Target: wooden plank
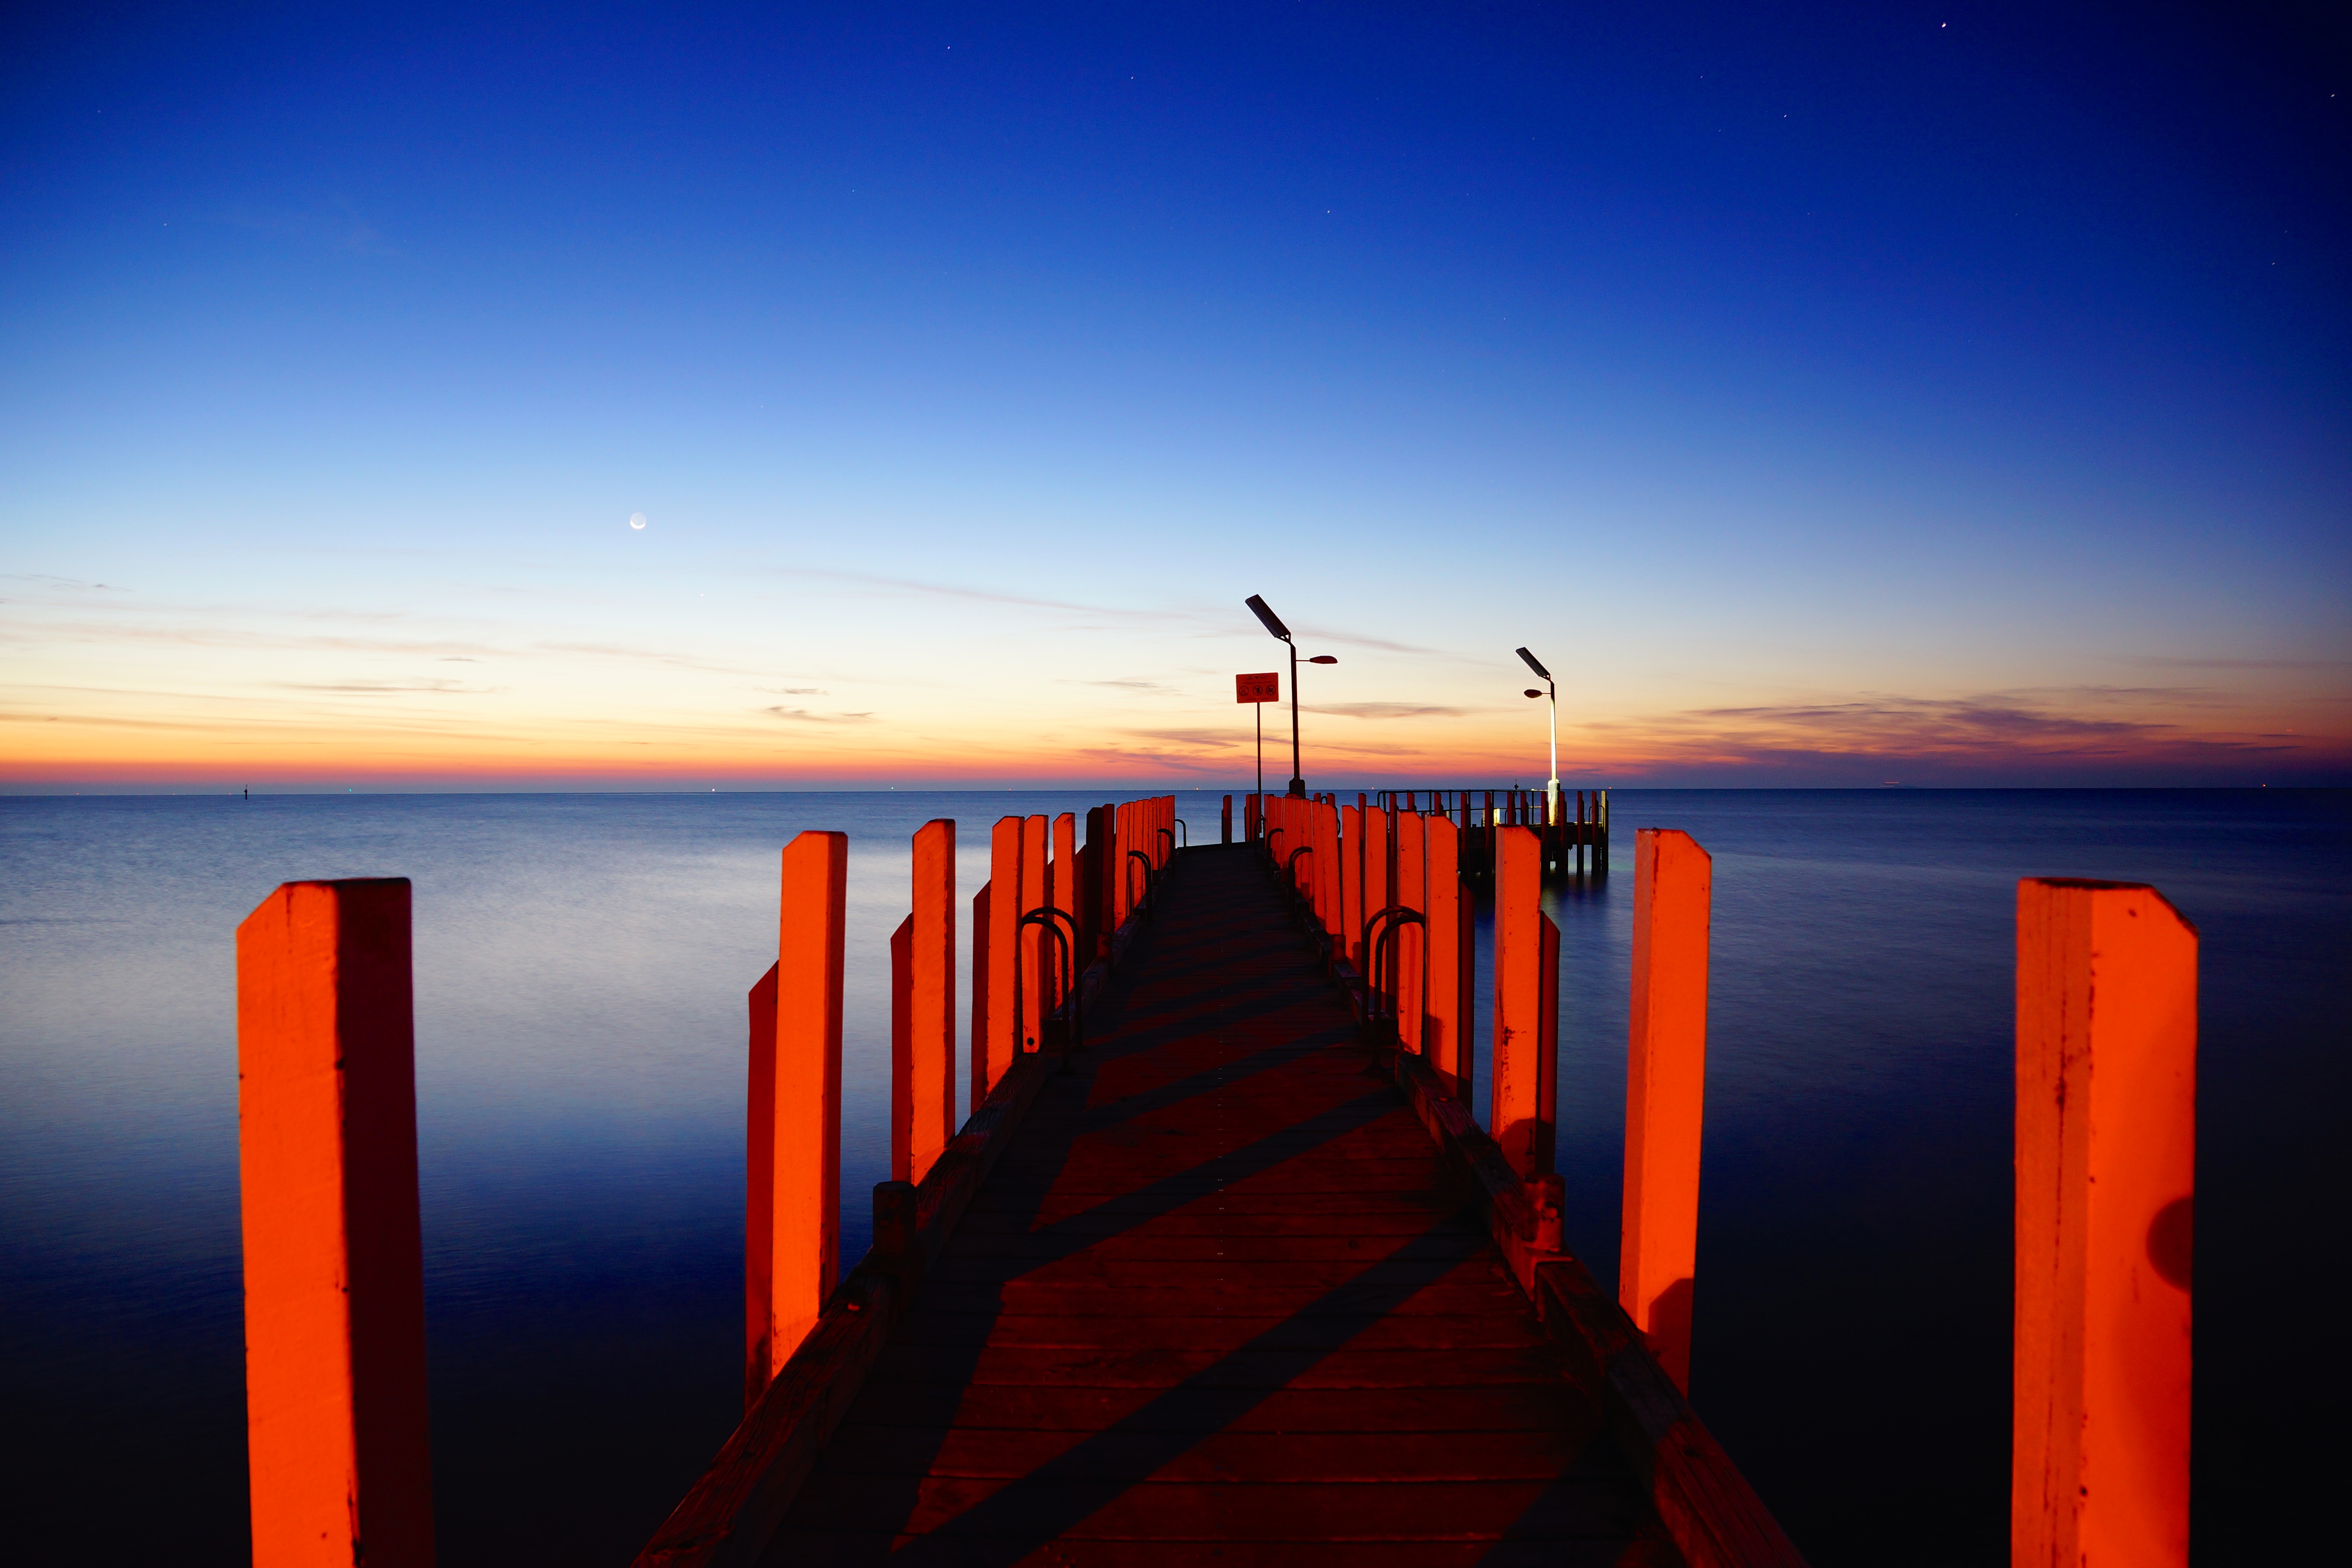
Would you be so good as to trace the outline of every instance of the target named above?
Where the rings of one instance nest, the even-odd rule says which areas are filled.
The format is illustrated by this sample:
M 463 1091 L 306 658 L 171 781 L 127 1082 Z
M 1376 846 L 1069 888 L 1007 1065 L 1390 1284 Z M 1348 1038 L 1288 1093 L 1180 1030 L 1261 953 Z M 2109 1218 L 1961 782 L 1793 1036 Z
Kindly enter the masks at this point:
M 1475 1564 L 1482 1568 L 1667 1568 L 1680 1561 L 1664 1542 L 1533 1538 L 1500 1540 L 1322 1542 L 1173 1540 L 1169 1542 L 1056 1540 L 1046 1561 L 1062 1568 L 1196 1568 L 1211 1561 L 1219 1568 L 1443 1568 Z M 924 1568 L 1003 1568 L 1009 1556 L 1005 1542 L 989 1538 L 794 1531 L 780 1535 L 776 1561 L 800 1565 L 877 1563 L 893 1552 L 918 1547 Z
M 1197 1289 L 1188 1276 L 1170 1276 L 1159 1286 L 1127 1286 L 1100 1281 L 988 1283 L 947 1281 L 934 1275 L 925 1279 L 925 1309 L 957 1312 L 1003 1310 L 1043 1315 L 1166 1315 L 1181 1311 L 1202 1317 L 1266 1315 L 1269 1294 L 1263 1289 Z M 1284 1303 L 1287 1319 L 1341 1315 L 1357 1320 L 1374 1301 L 1390 1316 L 1486 1310 L 1527 1310 L 1526 1299 L 1497 1267 L 1477 1275 L 1452 1275 L 1398 1301 L 1392 1292 L 1373 1285 L 1328 1289 L 1319 1286 L 1298 1291 L 1297 1304 Z
M 1194 1314 L 948 1313 L 919 1311 L 900 1327 L 894 1342 L 908 1346 L 1130 1349 L 1231 1350 L 1255 1341 L 1329 1349 L 1442 1351 L 1467 1347 L 1507 1349 L 1525 1344 L 1527 1325 L 1489 1310 L 1383 1315 L 1367 1323 L 1360 1316 L 1244 1313 L 1213 1316 Z
M 906 1425 L 933 1431 L 961 1427 L 978 1430 L 1098 1431 L 1117 1422 L 1122 1430 L 1259 1432 L 1303 1437 L 1336 1432 L 1439 1433 L 1571 1428 L 1595 1421 L 1594 1407 L 1564 1381 L 1526 1384 L 1438 1385 L 1381 1391 L 1376 1398 L 1353 1391 L 1285 1388 L 1259 1394 L 1237 1412 L 1227 1391 L 1013 1385 L 900 1385 L 887 1401 L 868 1402 L 855 1425 Z
M 907 1487 L 897 1479 L 829 1474 L 826 1486 L 811 1490 L 793 1524 L 804 1530 L 908 1530 L 940 1535 L 971 1534 L 1053 1541 L 1280 1540 L 1312 1542 L 1496 1540 L 1540 1501 L 1546 1504 L 1548 1533 L 1566 1537 L 1631 1539 L 1647 1521 L 1619 1479 L 1579 1477 L 1542 1480 L 1342 1483 L 1228 1481 L 1223 1483 L 1091 1481 L 1055 1476 L 1006 1482 L 991 1479 L 927 1476 L 909 1507 Z
M 1360 1350 L 1351 1344 L 1309 1357 L 1290 1350 L 1045 1350 L 990 1345 L 973 1352 L 958 1347 L 911 1345 L 894 1341 L 873 1363 L 870 1375 L 876 1383 L 951 1383 L 964 1387 L 994 1384 L 1108 1387 L 1170 1387 L 1180 1382 L 1200 1388 L 1399 1388 L 1539 1383 L 1560 1375 L 1560 1356 L 1548 1345 L 1444 1352 Z
M 1599 1431 L 1595 1423 L 1578 1435 L 1560 1426 L 1470 1432 L 1406 1433 L 1327 1432 L 1308 1439 L 1287 1433 L 1208 1432 L 1171 1458 L 1167 1434 L 1120 1431 L 1097 1434 L 1072 1431 L 844 1427 L 823 1460 L 827 1474 L 933 1475 L 1012 1480 L 1054 1464 L 1056 1473 L 1074 1479 L 1114 1479 L 1145 1473 L 1156 1480 L 1213 1483 L 1238 1478 L 1262 1482 L 1549 1480 L 1565 1475 L 1622 1477 L 1622 1464 L 1604 1443 L 1604 1463 L 1586 1464 L 1582 1458 Z
M 1370 1264 L 1431 1229 L 1425 1223 L 1416 1230 L 1387 1235 L 1304 1234 L 1293 1232 L 1207 1235 L 1164 1234 L 1153 1228 L 1089 1237 L 1075 1249 L 1072 1240 L 1056 1235 L 960 1236 L 950 1251 L 954 1258 L 1057 1261 L 1078 1256 L 1108 1264 L 1125 1261 L 1215 1262 L 1353 1260 Z

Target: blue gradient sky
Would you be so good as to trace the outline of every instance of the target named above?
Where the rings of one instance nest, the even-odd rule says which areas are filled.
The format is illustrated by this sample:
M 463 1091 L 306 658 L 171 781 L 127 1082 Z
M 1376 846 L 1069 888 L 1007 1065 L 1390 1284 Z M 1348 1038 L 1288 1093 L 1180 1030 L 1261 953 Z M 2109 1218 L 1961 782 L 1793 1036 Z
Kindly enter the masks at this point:
M 2347 549 L 2352 59 L 2340 21 L 2168 11 L 1810 6 L 1799 21 L 1726 9 L 1629 20 L 1622 7 L 1381 10 L 1312 5 L 1171 10 L 888 8 L 668 14 L 564 9 L 12 11 L 0 41 L 7 201 L 0 205 L 0 772 L 13 787 L 1241 781 L 1250 733 L 1230 678 L 1278 661 L 1238 601 L 1257 591 L 1342 661 L 1306 689 L 1311 781 L 1541 777 L 1543 730 L 1510 648 L 1529 642 L 1563 675 L 1562 773 L 1582 783 L 2352 783 L 2352 549 Z

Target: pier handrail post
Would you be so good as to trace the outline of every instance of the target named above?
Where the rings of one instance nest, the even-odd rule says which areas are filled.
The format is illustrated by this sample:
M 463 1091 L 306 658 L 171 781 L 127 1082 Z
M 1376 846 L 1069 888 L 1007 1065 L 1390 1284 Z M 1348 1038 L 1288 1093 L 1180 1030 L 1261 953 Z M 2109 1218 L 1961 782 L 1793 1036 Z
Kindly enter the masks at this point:
M 1688 1393 L 1704 1097 L 1712 858 L 1685 832 L 1645 828 L 1637 832 L 1619 1300 L 1677 1387 Z
M 1021 900 L 1016 923 L 1021 958 L 1016 996 L 1013 1050 L 1016 1056 L 1043 1036 L 1043 1020 L 1053 1005 L 1055 963 L 1043 930 L 1024 918 L 1036 908 L 1050 905 L 1050 819 L 1042 813 L 1021 817 Z
M 1443 816 L 1430 819 L 1426 837 L 1427 1034 L 1424 1053 L 1452 1098 L 1464 1101 L 1469 1094 L 1473 1055 L 1470 1029 L 1474 1016 L 1475 904 L 1462 880 L 1462 848 L 1468 831 Z
M 1318 844 L 1317 868 L 1313 889 L 1313 904 L 1325 934 L 1336 947 L 1342 939 L 1342 877 L 1339 808 L 1328 795 L 1324 800 L 1305 805 L 1306 829 L 1311 842 Z
M 1343 805 L 1338 808 L 1339 848 L 1339 929 L 1337 934 L 1336 954 L 1349 959 L 1361 968 L 1360 931 L 1365 913 L 1361 867 L 1364 832 L 1362 807 Z
M 1423 1043 L 1426 1006 L 1427 938 L 1426 844 L 1428 819 L 1412 809 L 1412 794 L 1408 791 L 1407 808 L 1394 818 L 1394 899 L 1397 903 L 1422 911 L 1423 918 L 1399 932 L 1393 1008 L 1398 1021 L 1400 1048 L 1419 1054 Z
M 973 1104 L 982 1103 L 1011 1067 L 1019 1050 L 1016 977 L 1025 954 L 1018 921 L 1030 900 L 1024 882 L 1025 823 L 1019 816 L 1004 816 L 992 828 L 986 1025 L 971 1040 Z
M 2032 878 L 2020 882 L 2017 903 L 2015 1241 L 2011 1563 L 2121 1563 L 2176 1568 L 2188 1563 L 2191 1338 L 2190 1252 L 2195 1148 L 2198 932 L 2152 886 Z
M 1558 930 L 1541 910 L 1542 845 L 1537 829 L 1514 824 L 1496 830 L 1495 872 L 1495 985 L 1492 1080 L 1488 1127 L 1510 1168 L 1526 1183 L 1551 1173 L 1555 1155 Z
M 239 1142 L 252 1561 L 264 1568 L 352 1563 L 363 1539 L 368 1563 L 427 1568 L 434 1561 L 415 1125 L 410 883 L 403 878 L 283 883 L 238 926 L 236 938 Z
M 1070 973 L 1049 999 L 1049 1011 L 1061 1004 L 1065 994 L 1087 963 L 1080 939 L 1078 887 L 1081 879 L 1076 864 L 1076 824 L 1074 813 L 1055 815 L 1050 823 L 1051 853 L 1046 865 L 1046 897 L 1051 905 L 1067 921 L 1070 949 L 1066 964 Z
M 1223 797 L 1221 811 L 1221 844 L 1229 845 L 1233 843 L 1233 795 L 1225 794 Z
M 891 1169 L 895 1180 L 920 1183 L 953 1135 L 955 1029 L 955 825 L 953 819 L 934 819 L 917 831 L 912 841 L 912 911 L 892 941 L 892 1077 Z

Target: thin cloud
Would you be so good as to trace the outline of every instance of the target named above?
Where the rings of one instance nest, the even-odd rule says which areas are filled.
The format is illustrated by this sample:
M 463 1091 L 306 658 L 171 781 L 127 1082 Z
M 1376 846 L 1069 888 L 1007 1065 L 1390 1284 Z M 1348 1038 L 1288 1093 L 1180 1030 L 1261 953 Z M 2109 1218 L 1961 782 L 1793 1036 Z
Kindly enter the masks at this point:
M 87 591 L 125 592 L 116 585 L 80 580 L 47 574 L 0 574 L 0 581 L 36 583 L 59 588 Z
M 1150 695 L 1179 695 L 1177 689 L 1160 682 L 1142 678 L 1117 679 L 1095 680 L 1066 679 L 1062 683 L 1118 689 Z
M 423 679 L 404 681 L 360 680 L 342 682 L 315 683 L 279 682 L 267 683 L 275 689 L 361 694 L 413 693 L 493 694 L 501 689 L 470 686 L 450 679 Z
M 2352 669 L 2352 659 L 2168 657 L 2163 656 L 2128 656 L 2116 658 L 2116 662 L 2145 668 L 2196 669 L 2329 671 Z
M 823 724 L 859 723 L 872 720 L 876 716 L 872 711 L 831 713 L 818 713 L 803 709 L 771 705 L 757 710 L 770 716 L 789 721 Z
M 1368 701 L 1302 707 L 1303 712 L 1371 720 L 1464 716 L 1478 710 L 1456 706 Z

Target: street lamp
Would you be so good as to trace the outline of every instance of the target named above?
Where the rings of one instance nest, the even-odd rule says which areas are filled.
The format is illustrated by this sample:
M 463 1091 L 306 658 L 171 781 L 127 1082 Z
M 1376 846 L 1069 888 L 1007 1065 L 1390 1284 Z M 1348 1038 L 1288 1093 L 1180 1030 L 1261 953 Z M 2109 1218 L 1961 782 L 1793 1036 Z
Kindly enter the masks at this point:
M 1517 655 L 1546 684 L 1545 690 L 1528 689 L 1524 693 L 1530 700 L 1549 695 L 1549 777 L 1547 788 L 1546 825 L 1549 826 L 1559 821 L 1559 782 L 1558 776 L 1557 744 L 1557 702 L 1556 683 L 1550 673 L 1526 647 L 1516 649 Z
M 1259 595 L 1253 595 L 1244 602 L 1271 635 L 1285 642 L 1289 651 L 1291 702 L 1293 712 L 1293 773 L 1286 794 L 1292 797 L 1304 799 L 1307 794 L 1300 765 L 1297 671 L 1298 657 L 1291 632 Z M 1321 665 L 1335 665 L 1338 661 L 1335 656 L 1312 656 L 1307 662 Z

